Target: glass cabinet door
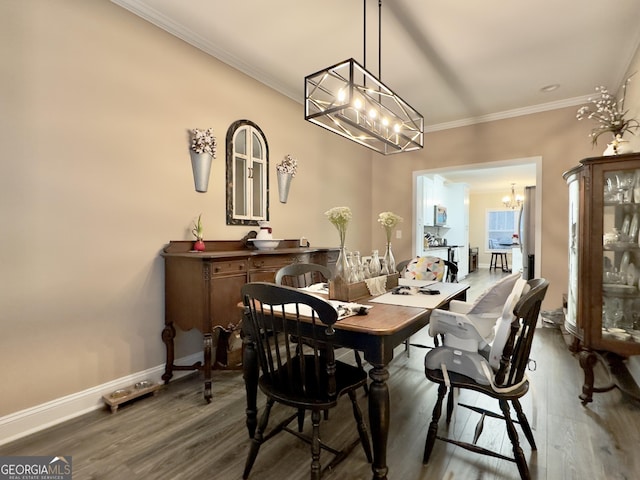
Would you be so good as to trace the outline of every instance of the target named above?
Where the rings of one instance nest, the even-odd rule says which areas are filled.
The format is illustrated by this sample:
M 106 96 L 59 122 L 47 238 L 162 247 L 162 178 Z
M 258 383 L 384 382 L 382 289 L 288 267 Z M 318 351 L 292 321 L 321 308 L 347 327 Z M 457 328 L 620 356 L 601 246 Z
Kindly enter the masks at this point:
M 581 325 L 578 322 L 579 317 L 578 310 L 579 264 L 580 234 L 580 177 L 581 169 L 575 169 L 564 175 L 569 188 L 569 248 L 568 252 L 569 264 L 569 281 L 567 297 L 567 309 L 565 319 L 565 328 L 573 335 L 582 339 Z
M 638 235 L 640 226 L 640 169 L 623 168 L 614 170 L 608 169 L 603 171 L 603 183 L 601 192 L 594 192 L 594 195 L 602 195 L 602 295 L 601 337 L 605 341 L 630 342 L 640 342 L 640 296 L 638 288 L 638 278 L 640 274 L 640 251 Z

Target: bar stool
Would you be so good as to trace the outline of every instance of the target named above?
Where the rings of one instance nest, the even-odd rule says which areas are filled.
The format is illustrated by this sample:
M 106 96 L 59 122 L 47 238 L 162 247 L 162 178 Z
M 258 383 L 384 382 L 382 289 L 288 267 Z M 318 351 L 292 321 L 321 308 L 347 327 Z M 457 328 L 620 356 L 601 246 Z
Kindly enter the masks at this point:
M 493 251 L 492 254 L 490 264 L 490 269 L 496 269 L 498 260 L 500 261 L 501 270 L 505 271 L 509 271 L 508 261 L 506 252 L 497 252 Z

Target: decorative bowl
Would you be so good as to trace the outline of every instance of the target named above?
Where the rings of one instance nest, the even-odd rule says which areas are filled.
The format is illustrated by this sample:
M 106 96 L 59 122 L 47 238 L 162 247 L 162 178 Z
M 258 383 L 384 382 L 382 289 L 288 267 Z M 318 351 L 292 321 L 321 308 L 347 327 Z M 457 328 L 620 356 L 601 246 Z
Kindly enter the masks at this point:
M 279 244 L 281 240 L 279 239 L 259 239 L 249 239 L 248 241 L 254 244 L 258 250 L 274 250 Z

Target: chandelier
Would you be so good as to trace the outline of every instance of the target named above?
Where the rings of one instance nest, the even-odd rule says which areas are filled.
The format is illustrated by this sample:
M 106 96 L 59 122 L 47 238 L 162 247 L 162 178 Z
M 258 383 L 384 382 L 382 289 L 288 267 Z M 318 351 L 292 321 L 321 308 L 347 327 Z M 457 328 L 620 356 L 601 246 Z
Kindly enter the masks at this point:
M 518 194 L 517 196 L 515 193 L 515 183 L 511 183 L 511 194 L 507 195 L 502 198 L 502 202 L 506 208 L 515 209 L 520 208 L 524 200 L 524 197 Z
M 423 148 L 424 117 L 397 95 L 370 72 L 366 70 L 366 0 L 364 0 L 365 26 L 364 42 L 365 60 L 363 66 L 351 58 L 305 77 L 305 119 L 359 144 L 385 155 L 415 150 Z M 379 14 L 378 76 L 381 77 L 380 45 L 381 41 L 381 0 L 378 0 Z

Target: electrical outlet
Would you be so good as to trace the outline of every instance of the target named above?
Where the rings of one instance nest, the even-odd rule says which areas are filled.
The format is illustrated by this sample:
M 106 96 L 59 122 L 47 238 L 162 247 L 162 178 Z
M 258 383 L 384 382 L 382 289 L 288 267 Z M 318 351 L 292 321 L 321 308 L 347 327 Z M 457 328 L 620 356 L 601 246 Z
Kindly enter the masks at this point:
M 397 231 L 396 229 L 396 239 L 401 239 L 402 237 L 402 231 L 398 229 Z

